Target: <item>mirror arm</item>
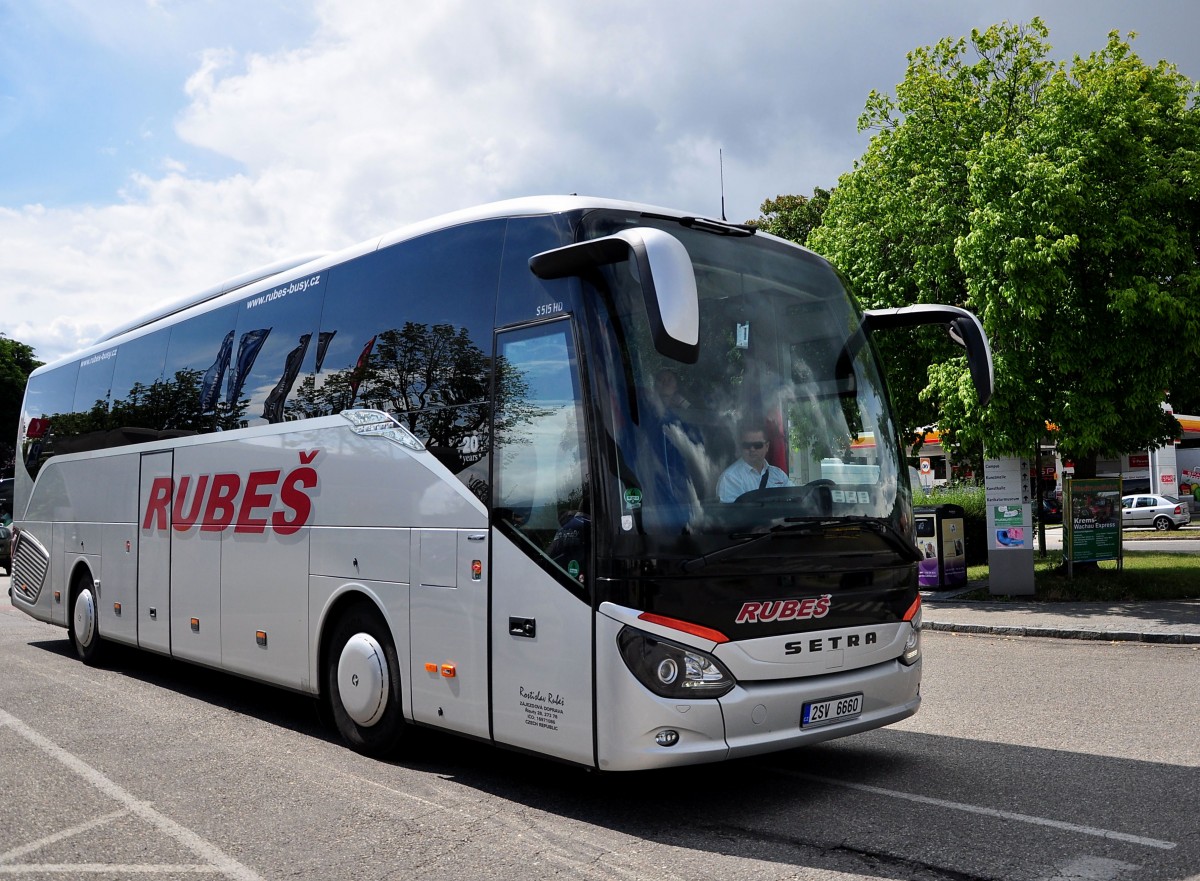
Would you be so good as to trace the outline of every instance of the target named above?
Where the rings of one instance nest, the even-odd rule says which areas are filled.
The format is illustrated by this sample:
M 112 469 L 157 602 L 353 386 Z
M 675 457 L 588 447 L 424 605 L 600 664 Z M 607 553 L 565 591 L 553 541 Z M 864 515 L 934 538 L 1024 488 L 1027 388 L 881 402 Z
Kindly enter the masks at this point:
M 863 321 L 864 329 L 872 332 L 877 330 L 933 324 L 943 324 L 947 326 L 952 340 L 966 349 L 971 376 L 981 403 L 985 407 L 991 398 L 994 388 L 994 368 L 990 346 L 986 335 L 977 317 L 973 313 L 955 306 L 939 304 L 919 304 L 911 306 L 893 308 L 865 310 Z

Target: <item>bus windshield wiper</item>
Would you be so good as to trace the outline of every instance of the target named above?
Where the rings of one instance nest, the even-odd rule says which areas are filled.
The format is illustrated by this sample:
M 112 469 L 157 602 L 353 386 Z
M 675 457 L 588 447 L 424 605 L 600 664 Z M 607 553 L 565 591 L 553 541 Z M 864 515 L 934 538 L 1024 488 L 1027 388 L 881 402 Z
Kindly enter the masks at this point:
M 729 534 L 729 538 L 740 542 L 685 561 L 681 566 L 683 571 L 690 572 L 704 567 L 712 562 L 740 554 L 748 547 L 766 540 L 781 536 L 792 537 L 802 537 L 823 534 L 825 526 L 834 521 L 810 521 L 803 525 L 777 526 L 766 532 L 737 532 Z
M 921 553 L 912 542 L 889 521 L 877 518 L 865 517 L 847 517 L 838 522 L 843 524 L 858 526 L 875 533 L 902 556 L 914 562 L 920 561 L 922 557 Z
M 699 230 L 725 236 L 747 237 L 757 234 L 757 227 L 746 224 L 733 223 L 728 221 L 696 216 L 687 216 L 681 217 L 650 212 L 644 212 L 641 216 L 647 218 L 677 223 L 685 228 Z

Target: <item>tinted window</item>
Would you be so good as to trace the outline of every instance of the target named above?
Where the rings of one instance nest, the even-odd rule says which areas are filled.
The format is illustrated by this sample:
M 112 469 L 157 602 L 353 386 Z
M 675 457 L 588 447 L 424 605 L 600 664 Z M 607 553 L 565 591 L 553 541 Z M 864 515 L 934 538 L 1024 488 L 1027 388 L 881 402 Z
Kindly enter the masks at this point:
M 114 347 L 82 359 L 73 401 L 73 411 L 79 413 L 95 411 L 106 415 L 110 401 L 110 389 L 116 361 L 117 349 Z
M 505 240 L 496 321 L 497 326 L 527 322 L 547 313 L 538 310 L 545 307 L 567 309 L 572 291 L 578 288 L 578 281 L 570 279 L 541 280 L 530 270 L 528 260 L 535 254 L 562 246 L 569 241 L 559 219 L 551 216 L 516 218 L 509 220 Z
M 489 448 L 487 403 L 491 371 L 490 353 L 504 221 L 497 220 L 453 228 L 402 242 L 332 269 L 312 369 L 302 380 L 286 408 L 290 418 L 325 415 L 354 407 L 369 407 L 389 411 L 425 442 L 431 451 L 482 498 L 486 498 L 484 458 Z
M 113 445 L 158 439 L 158 432 L 169 426 L 169 404 L 162 381 L 162 371 L 170 332 L 164 329 L 128 341 L 119 345 L 112 381 L 109 427 L 117 433 L 112 439 Z
M 225 410 L 221 392 L 230 367 L 238 306 L 230 305 L 215 311 L 200 314 L 171 328 L 163 373 L 163 391 L 173 403 L 167 428 L 176 432 L 202 432 L 235 427 L 244 416 L 239 410 Z
M 326 279 L 321 273 L 284 282 L 247 298 L 240 305 L 235 336 L 231 341 L 230 365 L 226 376 L 223 405 L 227 413 L 239 415 L 235 423 L 239 426 L 281 422 L 284 418 L 287 398 L 302 370 L 312 370 L 318 348 L 315 343 Z
M 35 477 L 43 463 L 54 454 L 68 451 L 60 447 L 76 432 L 72 408 L 79 366 L 76 362 L 30 378 L 24 402 L 21 423 L 22 448 L 20 453 L 30 475 Z
M 554 565 L 555 570 L 566 574 L 570 585 L 587 584 L 591 545 L 591 514 L 587 495 L 588 479 L 585 430 L 578 364 L 569 322 L 560 322 L 502 333 L 498 337 L 498 359 L 495 474 L 495 517 L 509 533 L 517 536 L 529 553 Z

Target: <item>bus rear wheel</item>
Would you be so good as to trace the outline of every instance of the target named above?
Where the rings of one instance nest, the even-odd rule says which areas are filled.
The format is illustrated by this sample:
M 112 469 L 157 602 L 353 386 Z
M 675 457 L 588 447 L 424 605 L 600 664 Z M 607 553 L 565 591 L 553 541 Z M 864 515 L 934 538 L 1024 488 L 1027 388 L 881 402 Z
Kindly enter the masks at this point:
M 72 592 L 72 601 L 69 628 L 69 635 L 78 656 L 85 664 L 96 665 L 101 657 L 101 640 L 98 621 L 98 605 L 93 582 L 86 575 L 77 579 L 75 588 Z
M 329 712 L 339 733 L 351 748 L 364 755 L 381 756 L 392 753 L 399 744 L 404 722 L 401 704 L 400 672 L 395 645 L 383 618 L 374 608 L 360 602 L 345 611 L 334 626 L 325 660 L 323 677 Z

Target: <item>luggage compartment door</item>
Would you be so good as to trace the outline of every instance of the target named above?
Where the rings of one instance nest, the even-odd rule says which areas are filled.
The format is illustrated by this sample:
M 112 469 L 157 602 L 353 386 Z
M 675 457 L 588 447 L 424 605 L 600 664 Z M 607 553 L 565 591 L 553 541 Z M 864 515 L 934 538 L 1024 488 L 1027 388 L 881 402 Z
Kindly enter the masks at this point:
M 137 599 L 138 645 L 144 648 L 170 654 L 170 628 L 171 517 L 173 490 L 173 451 L 163 451 L 141 454 L 138 515 L 140 519 L 137 561 Z

